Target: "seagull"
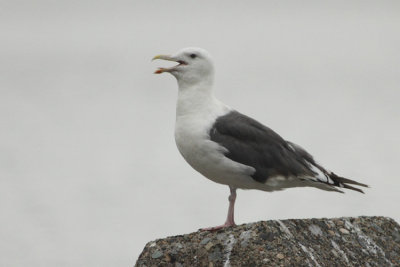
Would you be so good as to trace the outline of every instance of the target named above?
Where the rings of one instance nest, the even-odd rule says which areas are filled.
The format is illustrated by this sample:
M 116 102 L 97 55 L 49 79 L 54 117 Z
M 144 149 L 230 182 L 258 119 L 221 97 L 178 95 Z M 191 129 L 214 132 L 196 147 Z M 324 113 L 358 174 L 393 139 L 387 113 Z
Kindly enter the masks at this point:
M 213 95 L 214 71 L 214 64 L 210 55 L 205 49 L 191 47 L 183 49 L 172 55 L 157 55 L 153 59 L 173 61 L 179 64 L 169 68 L 157 68 L 155 74 L 170 73 L 176 78 L 178 85 L 178 95 L 176 109 L 175 139 L 178 150 L 190 166 L 207 178 L 217 183 L 227 185 L 230 189 L 228 214 L 225 223 L 219 226 L 201 229 L 212 231 L 227 227 L 235 226 L 234 215 L 234 208 L 237 189 L 255 189 L 270 192 L 296 187 L 313 187 L 328 191 L 334 191 L 343 193 L 342 188 L 349 189 L 365 193 L 360 189 L 350 185 L 369 187 L 367 185 L 339 176 L 325 168 L 316 162 L 311 154 L 298 145 L 284 139 L 270 128 L 222 103 Z

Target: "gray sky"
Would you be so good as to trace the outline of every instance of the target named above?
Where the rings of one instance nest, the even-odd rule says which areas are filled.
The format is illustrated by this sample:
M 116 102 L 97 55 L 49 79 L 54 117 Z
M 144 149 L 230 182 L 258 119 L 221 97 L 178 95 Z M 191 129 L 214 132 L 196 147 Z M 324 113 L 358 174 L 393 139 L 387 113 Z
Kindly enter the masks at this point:
M 195 231 L 199 228 L 223 223 L 227 210 L 229 189 L 204 178 L 189 167 L 177 151 L 173 138 L 177 84 L 172 76 L 151 74 L 157 67 L 169 64 L 149 61 L 155 54 L 172 53 L 186 46 L 201 46 L 213 54 L 216 65 L 216 95 L 224 102 L 274 129 L 285 138 L 301 145 L 311 152 L 320 163 L 339 174 L 371 185 L 364 195 L 353 192 L 338 194 L 303 188 L 271 193 L 239 190 L 236 208 L 236 222 L 241 223 L 273 219 L 373 215 L 385 215 L 400 221 L 399 203 L 400 115 L 400 3 L 396 1 L 336 1 L 326 2 L 254 1 L 250 4 L 240 1 L 204 1 L 200 4 L 193 1 L 0 1 L 0 266 L 132 266 L 147 241 L 158 238 Z

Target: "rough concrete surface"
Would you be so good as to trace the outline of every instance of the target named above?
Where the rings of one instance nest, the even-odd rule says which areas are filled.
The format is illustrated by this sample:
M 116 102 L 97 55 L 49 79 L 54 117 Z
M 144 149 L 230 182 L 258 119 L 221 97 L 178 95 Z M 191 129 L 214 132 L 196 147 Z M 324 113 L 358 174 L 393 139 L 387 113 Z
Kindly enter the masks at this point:
M 270 220 L 246 224 L 213 232 L 199 231 L 189 234 L 164 238 L 149 242 L 139 257 L 135 265 L 139 267 L 168 266 L 180 267 L 185 266 L 331 266 L 400 266 L 400 227 L 394 220 L 384 217 L 359 217 L 355 218 Z

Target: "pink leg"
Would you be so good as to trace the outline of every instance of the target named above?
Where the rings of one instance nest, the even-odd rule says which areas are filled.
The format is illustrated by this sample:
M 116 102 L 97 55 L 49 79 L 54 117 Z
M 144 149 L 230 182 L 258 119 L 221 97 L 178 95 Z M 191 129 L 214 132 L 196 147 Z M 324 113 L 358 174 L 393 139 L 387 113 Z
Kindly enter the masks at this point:
M 230 195 L 228 199 L 229 201 L 229 206 L 228 213 L 226 221 L 223 225 L 212 227 L 200 229 L 200 230 L 205 231 L 213 231 L 228 227 L 235 226 L 236 226 L 235 222 L 234 221 L 234 208 L 236 197 L 236 188 L 230 186 Z

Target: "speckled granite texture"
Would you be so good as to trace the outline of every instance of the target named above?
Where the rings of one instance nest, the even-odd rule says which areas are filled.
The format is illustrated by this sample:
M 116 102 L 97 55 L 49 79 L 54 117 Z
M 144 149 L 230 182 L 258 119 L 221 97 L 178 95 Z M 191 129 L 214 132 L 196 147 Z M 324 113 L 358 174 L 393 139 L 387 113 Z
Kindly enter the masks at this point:
M 164 238 L 149 242 L 145 247 L 135 265 L 139 267 L 168 266 L 180 267 L 185 266 L 324 266 L 400 266 L 400 226 L 394 220 L 384 217 L 358 217 L 356 218 L 313 219 L 281 220 L 264 221 L 242 225 L 213 232 L 196 232 L 189 234 Z

